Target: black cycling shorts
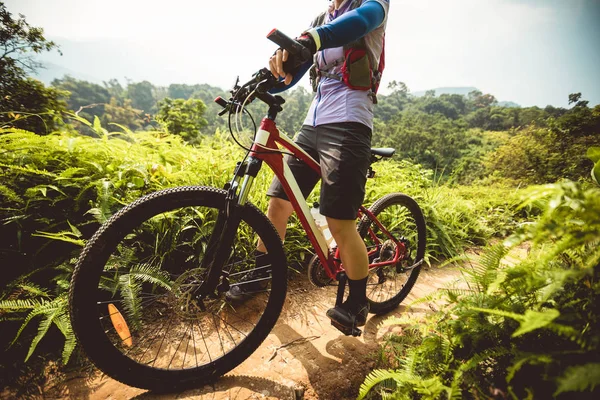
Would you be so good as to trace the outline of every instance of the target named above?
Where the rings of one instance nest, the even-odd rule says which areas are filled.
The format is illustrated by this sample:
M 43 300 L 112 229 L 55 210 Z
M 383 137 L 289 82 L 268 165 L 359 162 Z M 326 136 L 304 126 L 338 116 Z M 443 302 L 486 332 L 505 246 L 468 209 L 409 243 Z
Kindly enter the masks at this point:
M 304 125 L 296 138 L 296 143 L 320 164 L 322 178 L 320 196 L 320 213 L 328 217 L 338 219 L 351 220 L 356 218 L 358 210 L 364 199 L 365 193 L 366 176 L 370 163 L 372 130 L 368 127 L 358 122 L 347 122 L 343 123 L 326 124 L 315 127 Z M 286 156 L 287 162 L 305 198 L 309 196 L 319 179 L 318 174 L 306 164 L 294 157 Z M 267 191 L 268 196 L 289 200 L 276 176 Z

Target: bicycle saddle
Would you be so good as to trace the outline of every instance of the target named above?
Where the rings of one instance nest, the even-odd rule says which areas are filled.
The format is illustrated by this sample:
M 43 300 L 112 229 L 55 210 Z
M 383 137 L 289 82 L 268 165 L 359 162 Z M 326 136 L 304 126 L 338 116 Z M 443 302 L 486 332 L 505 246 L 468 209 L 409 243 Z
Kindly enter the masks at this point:
M 371 153 L 378 156 L 385 157 L 389 157 L 393 156 L 395 152 L 395 148 L 371 148 Z

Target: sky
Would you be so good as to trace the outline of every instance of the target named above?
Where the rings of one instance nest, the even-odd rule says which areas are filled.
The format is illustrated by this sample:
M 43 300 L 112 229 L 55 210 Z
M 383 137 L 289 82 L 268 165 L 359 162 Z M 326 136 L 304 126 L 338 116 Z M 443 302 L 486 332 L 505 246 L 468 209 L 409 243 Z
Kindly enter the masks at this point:
M 594 105 L 600 103 L 600 0 L 391 0 L 386 37 L 386 67 L 380 91 L 385 94 L 388 83 L 393 80 L 406 83 L 413 92 L 439 87 L 473 86 L 503 101 L 513 101 L 523 106 L 567 106 L 569 93 L 579 92 Z M 9 12 L 24 14 L 30 25 L 44 28 L 46 37 L 62 45 L 63 56 L 47 55 L 45 60 L 68 67 L 86 59 L 87 73 L 104 80 L 116 78 L 123 82 L 126 77 L 134 81 L 148 80 L 157 86 L 175 83 L 199 84 L 206 83 L 228 89 L 239 75 L 242 80 L 265 65 L 276 46 L 264 37 L 274 27 L 291 36 L 297 36 L 327 4 L 327 0 L 228 0 L 201 1 L 181 0 L 3 0 Z M 91 49 L 86 55 L 80 51 L 81 47 Z M 308 76 L 300 83 L 308 88 Z

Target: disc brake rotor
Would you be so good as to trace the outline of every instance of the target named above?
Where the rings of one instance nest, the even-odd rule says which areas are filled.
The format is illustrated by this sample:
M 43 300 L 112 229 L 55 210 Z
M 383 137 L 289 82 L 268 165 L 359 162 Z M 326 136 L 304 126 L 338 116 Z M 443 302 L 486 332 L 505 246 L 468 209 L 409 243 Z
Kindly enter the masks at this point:
M 179 316 L 190 319 L 194 318 L 200 313 L 206 311 L 206 307 L 203 300 L 197 298 L 195 291 L 202 282 L 201 276 L 205 270 L 199 268 L 195 269 L 191 269 L 186 271 L 176 279 L 171 288 L 172 301 L 177 305 L 173 309 Z
M 308 277 L 311 283 L 318 287 L 323 287 L 327 286 L 331 284 L 332 280 L 327 274 L 324 267 L 321 262 L 317 254 L 315 254 L 311 259 L 308 266 Z

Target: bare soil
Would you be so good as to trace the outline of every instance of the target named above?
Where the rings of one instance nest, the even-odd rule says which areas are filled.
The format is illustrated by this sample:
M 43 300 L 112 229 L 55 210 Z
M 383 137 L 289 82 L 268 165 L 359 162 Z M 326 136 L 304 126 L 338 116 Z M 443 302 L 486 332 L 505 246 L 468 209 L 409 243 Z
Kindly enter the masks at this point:
M 365 377 L 376 365 L 377 352 L 383 337 L 388 333 L 390 328 L 382 327 L 382 322 L 393 315 L 430 313 L 436 305 L 424 303 L 409 308 L 405 305 L 415 300 L 449 284 L 460 276 L 460 272 L 453 267 L 424 269 L 406 301 L 393 312 L 382 316 L 370 316 L 363 330 L 363 335 L 357 338 L 345 336 L 331 325 L 324 313 L 335 303 L 336 287 L 317 288 L 310 284 L 305 275 L 299 275 L 291 278 L 285 306 L 275 327 L 263 343 L 250 358 L 212 385 L 175 394 L 157 394 L 127 386 L 97 372 L 91 377 L 82 373 L 70 376 L 60 382 L 50 382 L 44 398 L 105 400 L 146 399 L 311 399 L 355 399 Z

